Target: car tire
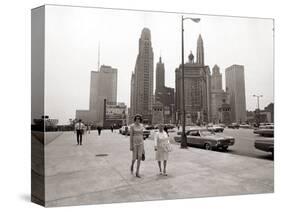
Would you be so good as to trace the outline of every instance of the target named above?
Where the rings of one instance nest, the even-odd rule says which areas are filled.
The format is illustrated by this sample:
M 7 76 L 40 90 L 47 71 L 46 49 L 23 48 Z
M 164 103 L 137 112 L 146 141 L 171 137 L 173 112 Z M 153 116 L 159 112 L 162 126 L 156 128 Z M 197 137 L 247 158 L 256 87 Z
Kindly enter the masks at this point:
M 274 150 L 272 149 L 270 150 L 272 157 L 273 160 L 274 158 Z
M 212 148 L 210 144 L 209 143 L 205 143 L 207 144 L 204 144 L 204 148 L 207 150 L 212 150 Z
M 226 152 L 227 150 L 228 152 L 228 146 L 226 147 L 222 147 L 222 150 Z

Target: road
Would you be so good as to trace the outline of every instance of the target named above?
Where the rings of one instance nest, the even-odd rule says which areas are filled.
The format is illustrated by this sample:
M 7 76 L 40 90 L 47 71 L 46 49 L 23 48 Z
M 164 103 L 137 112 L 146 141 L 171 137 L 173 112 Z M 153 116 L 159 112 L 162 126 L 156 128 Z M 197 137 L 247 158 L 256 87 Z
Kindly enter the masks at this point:
M 225 128 L 223 134 L 231 136 L 235 138 L 235 143 L 234 145 L 229 147 L 228 152 L 228 153 L 233 154 L 246 156 L 256 158 L 263 159 L 272 160 L 272 158 L 271 153 L 264 152 L 257 149 L 254 146 L 255 139 L 260 138 L 260 136 L 253 133 L 253 129 L 231 129 Z M 171 137 L 172 137 L 176 136 L 177 132 L 177 128 L 175 132 L 173 132 L 169 133 Z M 150 139 L 153 139 L 153 136 L 151 136 Z M 153 133 L 154 132 L 150 133 L 153 134 Z
M 230 129 L 226 128 L 224 131 L 224 134 L 235 137 L 235 145 L 230 147 L 229 148 L 229 153 L 234 154 L 252 157 L 263 159 L 267 159 L 272 160 L 272 158 L 271 153 L 268 153 L 263 151 L 257 150 L 254 146 L 255 139 L 260 138 L 262 138 L 260 136 L 253 133 L 253 129 Z

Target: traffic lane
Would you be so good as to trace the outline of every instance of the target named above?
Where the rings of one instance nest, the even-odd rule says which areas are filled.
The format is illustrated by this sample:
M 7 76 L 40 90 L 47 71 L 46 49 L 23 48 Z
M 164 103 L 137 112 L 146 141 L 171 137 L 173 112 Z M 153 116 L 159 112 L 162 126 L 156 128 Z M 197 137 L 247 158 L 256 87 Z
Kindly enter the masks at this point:
M 235 143 L 234 145 L 229 147 L 229 153 L 234 154 L 252 157 L 263 159 L 265 159 L 272 160 L 272 156 L 271 153 L 269 153 L 256 149 L 254 145 L 256 139 L 261 138 L 261 136 L 254 134 L 252 129 L 230 129 L 226 128 L 223 133 L 227 135 L 231 136 L 235 138 Z
M 261 136 L 254 134 L 252 129 L 231 129 L 225 128 L 224 132 L 222 133 L 225 135 L 231 136 L 235 138 L 235 143 L 233 146 L 229 146 L 228 152 L 229 154 L 233 154 L 245 156 L 257 158 L 264 159 L 272 160 L 272 156 L 271 153 L 269 153 L 259 150 L 254 147 L 254 141 Z M 172 132 L 169 132 L 170 137 L 174 138 L 173 137 L 177 136 L 177 129 Z M 150 139 L 153 139 L 153 134 L 155 133 L 151 132 L 152 136 L 151 135 Z M 221 150 L 216 150 L 219 151 L 223 151 Z

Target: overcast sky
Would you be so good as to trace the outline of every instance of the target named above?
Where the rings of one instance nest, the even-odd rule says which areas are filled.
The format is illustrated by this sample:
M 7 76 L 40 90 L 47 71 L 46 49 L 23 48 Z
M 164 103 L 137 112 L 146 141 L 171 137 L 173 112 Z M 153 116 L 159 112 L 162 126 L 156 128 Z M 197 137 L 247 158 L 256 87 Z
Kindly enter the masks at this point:
M 89 105 L 90 71 L 98 68 L 98 47 L 100 42 L 100 64 L 109 65 L 118 69 L 117 101 L 126 103 L 129 107 L 130 99 L 130 84 L 131 74 L 134 68 L 138 51 L 138 40 L 144 27 L 148 27 L 151 31 L 152 44 L 154 55 L 154 77 L 156 63 L 158 62 L 160 54 L 165 65 L 166 75 L 166 86 L 175 87 L 175 69 L 181 62 L 181 14 L 144 12 L 87 8 L 54 6 L 47 6 L 46 10 L 45 81 L 45 109 L 50 118 L 59 118 L 59 124 L 67 123 L 69 118 L 75 118 L 75 109 L 88 109 Z M 185 14 L 185 16 L 202 18 L 198 24 L 186 19 L 184 24 L 185 30 L 185 56 L 186 60 L 191 49 L 195 56 L 197 39 L 200 33 L 204 41 L 205 64 L 210 66 L 210 70 L 217 63 L 223 76 L 223 88 L 225 79 L 225 68 L 235 64 L 244 65 L 245 73 L 246 102 L 247 110 L 252 110 L 256 108 L 256 99 L 251 96 L 255 94 L 264 95 L 260 102 L 260 107 L 263 108 L 274 100 L 273 86 L 274 81 L 273 58 L 273 21 L 270 19 L 244 18 Z

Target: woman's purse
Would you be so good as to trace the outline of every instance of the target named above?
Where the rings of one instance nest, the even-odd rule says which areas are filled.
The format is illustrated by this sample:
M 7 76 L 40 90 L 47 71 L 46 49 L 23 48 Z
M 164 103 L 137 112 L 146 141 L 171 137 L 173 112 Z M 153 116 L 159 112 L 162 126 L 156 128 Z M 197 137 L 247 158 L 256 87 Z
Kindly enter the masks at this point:
M 143 151 L 141 160 L 144 161 L 145 161 L 145 152 Z
M 172 151 L 172 147 L 168 140 L 166 141 L 168 142 L 163 143 L 162 146 L 165 152 L 171 152 Z

